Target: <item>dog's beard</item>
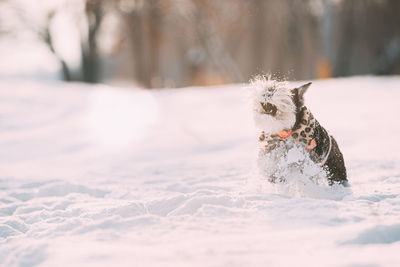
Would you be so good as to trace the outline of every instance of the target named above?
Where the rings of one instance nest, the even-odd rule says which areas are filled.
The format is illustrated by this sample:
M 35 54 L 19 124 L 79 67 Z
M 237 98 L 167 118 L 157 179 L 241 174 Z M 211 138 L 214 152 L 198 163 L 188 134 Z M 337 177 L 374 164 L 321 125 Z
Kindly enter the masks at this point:
M 296 120 L 296 117 L 294 113 L 281 113 L 278 118 L 267 114 L 263 114 L 258 112 L 255 112 L 254 117 L 255 123 L 258 128 L 266 133 L 277 133 L 283 130 L 287 130 L 292 128 Z

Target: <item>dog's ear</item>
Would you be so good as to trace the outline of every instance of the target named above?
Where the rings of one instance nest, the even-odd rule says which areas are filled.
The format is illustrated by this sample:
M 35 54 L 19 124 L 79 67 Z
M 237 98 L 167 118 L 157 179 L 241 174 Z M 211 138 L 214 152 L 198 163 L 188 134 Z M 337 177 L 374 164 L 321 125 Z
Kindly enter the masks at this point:
M 304 95 L 305 93 L 308 89 L 312 83 L 313 82 L 308 82 L 310 83 L 307 83 L 297 88 L 294 88 L 298 90 L 299 97 L 304 98 Z
M 292 89 L 292 91 L 295 101 L 298 107 L 299 106 L 303 106 L 304 104 L 304 95 L 312 83 L 313 82 L 309 82 L 299 87 Z

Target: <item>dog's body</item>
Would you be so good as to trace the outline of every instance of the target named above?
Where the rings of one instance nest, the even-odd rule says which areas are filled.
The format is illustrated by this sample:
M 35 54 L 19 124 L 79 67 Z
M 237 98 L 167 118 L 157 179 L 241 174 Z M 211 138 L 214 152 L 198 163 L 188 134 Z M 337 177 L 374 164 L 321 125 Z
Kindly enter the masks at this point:
M 286 83 L 270 80 L 264 77 L 259 77 L 252 82 L 252 86 L 255 90 L 254 107 L 256 125 L 262 130 L 259 140 L 261 145 L 260 150 L 261 155 L 274 154 L 275 158 L 294 147 L 296 147 L 305 152 L 306 156 L 325 171 L 330 185 L 337 183 L 347 185 L 347 176 L 343 156 L 339 149 L 337 142 L 318 122 L 311 113 L 304 105 L 304 95 L 311 83 L 306 84 L 298 88 L 290 89 Z M 270 182 L 276 182 L 278 177 L 272 172 L 269 176 Z M 302 166 L 298 164 L 295 166 L 301 171 Z M 279 181 L 285 180 L 280 176 Z

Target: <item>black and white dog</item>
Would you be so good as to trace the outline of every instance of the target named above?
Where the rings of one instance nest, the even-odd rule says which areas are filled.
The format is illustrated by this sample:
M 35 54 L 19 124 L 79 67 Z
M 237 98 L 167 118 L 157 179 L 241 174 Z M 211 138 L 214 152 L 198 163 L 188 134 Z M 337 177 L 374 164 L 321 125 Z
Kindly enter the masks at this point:
M 318 122 L 304 104 L 304 94 L 310 86 L 311 82 L 303 85 L 297 88 L 290 88 L 286 82 L 279 82 L 266 77 L 258 77 L 251 82 L 251 86 L 254 92 L 253 102 L 254 118 L 257 126 L 262 131 L 259 138 L 261 155 L 268 155 L 275 153 L 275 159 L 282 159 L 289 149 L 294 146 L 298 147 L 312 162 L 325 172 L 330 185 L 337 183 L 348 186 L 346 170 L 343 157 L 336 141 Z M 278 177 L 276 173 L 270 173 L 268 179 L 272 182 L 285 181 L 285 177 Z M 304 164 L 297 164 L 296 169 L 300 169 L 301 173 L 303 173 Z M 270 164 L 268 168 L 275 165 Z

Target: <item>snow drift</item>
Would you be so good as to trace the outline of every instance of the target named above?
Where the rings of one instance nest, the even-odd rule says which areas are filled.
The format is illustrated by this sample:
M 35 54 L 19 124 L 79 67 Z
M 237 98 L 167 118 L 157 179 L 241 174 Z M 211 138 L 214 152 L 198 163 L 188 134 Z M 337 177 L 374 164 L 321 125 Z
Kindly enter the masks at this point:
M 398 112 L 400 77 L 358 77 L 314 82 L 306 97 L 306 104 L 321 123 L 329 129 L 338 141 L 345 158 L 351 189 L 319 185 L 300 187 L 273 187 L 255 174 L 258 132 L 254 128 L 252 118 L 242 86 L 236 85 L 211 88 L 194 88 L 145 91 L 73 84 L 4 80 L 0 83 L 0 265 L 5 266 L 243 266 L 395 266 L 399 265 L 400 235 L 400 156 Z

